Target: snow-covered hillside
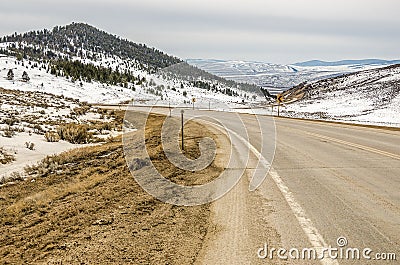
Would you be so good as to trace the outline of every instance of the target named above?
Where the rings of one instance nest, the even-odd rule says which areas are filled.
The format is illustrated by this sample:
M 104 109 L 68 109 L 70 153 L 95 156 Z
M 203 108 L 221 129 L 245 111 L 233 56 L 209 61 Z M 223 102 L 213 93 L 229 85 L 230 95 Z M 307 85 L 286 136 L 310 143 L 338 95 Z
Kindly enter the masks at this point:
M 242 61 L 209 60 L 205 59 L 189 59 L 187 62 L 209 72 L 227 79 L 233 80 L 239 82 L 244 82 L 257 85 L 266 88 L 273 94 L 280 93 L 292 87 L 304 82 L 312 82 L 345 74 L 370 69 L 378 68 L 387 65 L 396 63 L 396 61 L 373 60 L 347 61 L 334 62 L 312 61 L 290 65 L 283 65 L 260 62 Z
M 287 105 L 283 110 L 283 115 L 298 117 L 331 120 L 337 120 L 349 122 L 400 127 L 400 65 L 396 65 L 378 69 L 368 70 L 330 79 L 320 81 L 298 88 L 296 92 L 305 92 L 303 99 L 292 104 Z M 296 91 L 287 91 L 288 94 Z
M 24 91 L 40 91 L 77 99 L 91 103 L 103 103 L 114 104 L 133 100 L 137 103 L 143 104 L 186 105 L 190 106 L 192 98 L 196 98 L 196 105 L 206 107 L 210 104 L 214 108 L 219 107 L 220 103 L 237 104 L 242 103 L 244 92 L 239 90 L 237 96 L 231 96 L 217 92 L 213 93 L 201 88 L 190 86 L 184 81 L 177 79 L 164 79 L 162 73 L 158 74 L 151 74 L 140 71 L 134 72 L 139 76 L 144 77 L 149 81 L 147 84 L 139 85 L 134 85 L 134 89 L 119 86 L 103 84 L 99 82 L 71 81 L 73 80 L 63 77 L 57 77 L 47 72 L 46 68 L 31 68 L 27 60 L 18 61 L 15 57 L 0 56 L 0 87 Z M 262 98 L 254 93 L 246 92 L 249 95 L 246 101 L 251 102 L 255 100 L 262 100 Z M 11 68 L 15 76 L 14 80 L 7 80 L 7 73 Z M 25 70 L 31 79 L 27 82 L 22 81 L 22 75 Z M 181 83 L 185 84 L 182 89 Z
M 66 26 L 56 27 L 52 30 L 35 31 L 3 37 L 0 41 L 0 87 L 25 91 L 41 91 L 73 98 L 92 103 L 119 103 L 133 100 L 138 104 L 190 105 L 195 97 L 197 106 L 218 108 L 220 103 L 226 103 L 236 105 L 263 99 L 257 94 L 258 88 L 247 84 L 238 84 L 208 73 L 187 64 L 179 59 L 152 48 L 123 39 L 99 30 L 92 26 L 81 23 L 73 23 Z M 24 72 L 29 76 L 30 80 L 21 80 Z M 8 76 L 11 70 L 13 76 Z

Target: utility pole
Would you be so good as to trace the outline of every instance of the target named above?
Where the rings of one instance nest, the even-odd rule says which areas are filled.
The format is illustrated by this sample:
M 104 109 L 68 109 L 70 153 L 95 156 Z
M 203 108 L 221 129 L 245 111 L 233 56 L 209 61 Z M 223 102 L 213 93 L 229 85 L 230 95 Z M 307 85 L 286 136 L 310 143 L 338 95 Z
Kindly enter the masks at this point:
M 169 116 L 171 117 L 172 116 L 171 109 L 171 104 L 169 100 Z

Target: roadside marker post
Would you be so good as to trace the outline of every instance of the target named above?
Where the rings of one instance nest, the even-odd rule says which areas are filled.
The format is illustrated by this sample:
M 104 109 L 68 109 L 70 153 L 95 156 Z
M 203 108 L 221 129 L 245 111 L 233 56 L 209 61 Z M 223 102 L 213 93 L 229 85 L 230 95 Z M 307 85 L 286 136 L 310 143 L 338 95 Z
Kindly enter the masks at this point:
M 182 150 L 183 152 L 185 148 L 184 147 L 184 110 L 181 110 L 181 138 L 182 146 Z
M 194 110 L 196 99 L 194 98 L 192 98 L 193 110 Z

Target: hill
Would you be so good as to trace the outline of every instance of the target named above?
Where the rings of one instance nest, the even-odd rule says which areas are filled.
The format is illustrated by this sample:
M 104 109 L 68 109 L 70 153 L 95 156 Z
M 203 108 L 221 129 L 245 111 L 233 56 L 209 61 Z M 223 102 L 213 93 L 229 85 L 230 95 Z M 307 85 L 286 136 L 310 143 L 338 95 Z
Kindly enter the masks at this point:
M 285 92 L 286 99 L 294 95 L 304 94 L 302 99 L 292 104 L 288 105 L 284 113 L 289 116 L 308 118 L 334 120 L 338 120 L 357 123 L 365 123 L 379 125 L 400 126 L 400 117 L 398 114 L 400 111 L 400 65 L 393 65 L 381 68 L 363 71 L 299 86 Z
M 2 38 L 3 43 L 11 42 L 15 44 L 10 47 L 10 53 L 17 56 L 21 56 L 25 59 L 29 57 L 35 59 L 70 59 L 74 57 L 88 58 L 95 61 L 99 59 L 98 54 L 102 54 L 116 56 L 124 60 L 133 60 L 139 62 L 142 67 L 154 70 L 170 66 L 174 64 L 182 62 L 180 59 L 168 55 L 154 48 L 150 48 L 143 44 L 138 44 L 111 34 L 84 23 L 74 23 L 64 26 L 57 26 L 50 30 L 46 29 L 8 36 Z M 19 45 L 24 43 L 29 45 Z
M 0 87 L 30 91 L 37 90 L 79 99 L 93 103 L 114 103 L 127 101 L 133 98 L 138 101 L 162 104 L 190 104 L 193 97 L 197 99 L 198 106 L 207 106 L 211 103 L 216 108 L 218 103 L 227 103 L 240 104 L 244 101 L 252 101 L 260 98 L 258 87 L 226 80 L 189 65 L 180 59 L 166 54 L 159 50 L 121 38 L 84 23 L 73 23 L 65 26 L 56 26 L 51 31 L 47 29 L 5 36 L 0 39 Z M 14 76 L 9 76 L 10 70 Z M 23 79 L 23 75 L 30 80 Z

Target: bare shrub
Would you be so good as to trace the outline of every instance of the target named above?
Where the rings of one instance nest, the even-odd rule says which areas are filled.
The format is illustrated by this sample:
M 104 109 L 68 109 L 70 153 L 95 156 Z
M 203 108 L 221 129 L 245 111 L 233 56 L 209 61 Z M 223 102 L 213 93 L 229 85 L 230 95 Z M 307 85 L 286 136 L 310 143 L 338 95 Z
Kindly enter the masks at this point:
M 60 138 L 60 137 L 57 132 L 46 132 L 44 136 L 47 142 L 59 142 Z
M 7 181 L 11 182 L 18 181 L 22 181 L 23 179 L 23 178 L 19 172 L 12 172 L 8 178 L 7 177 Z
M 70 123 L 68 124 L 62 125 L 58 128 L 57 132 L 60 137 L 61 140 L 64 140 L 74 144 L 82 144 L 89 143 L 91 140 L 93 135 L 92 134 L 88 132 L 88 126 L 86 125 L 82 125 L 74 123 Z
M 73 115 L 79 116 L 84 115 L 89 111 L 90 107 L 88 106 L 84 106 L 80 107 L 74 108 L 72 112 L 70 113 Z
M 0 147 L 0 164 L 7 164 L 12 162 L 15 161 L 15 157 L 14 155 L 9 153 L 2 147 Z
M 15 118 L 9 118 L 4 120 L 3 122 L 9 126 L 13 126 L 14 124 L 18 123 L 18 119 L 14 117 Z
M 43 129 L 42 128 L 39 124 L 35 124 L 33 128 L 34 129 L 34 133 L 37 134 L 42 134 L 43 133 Z
M 72 152 L 67 151 L 67 152 L 57 155 L 52 155 L 48 156 L 41 160 L 38 164 L 34 165 L 29 165 L 24 168 L 25 173 L 30 176 L 36 175 L 37 176 L 42 177 L 46 177 L 49 173 L 54 173 L 58 170 L 63 170 L 65 166 L 65 165 L 62 164 L 67 164 L 72 157 L 68 155 Z
M 25 142 L 26 149 L 27 148 L 30 150 L 34 150 L 35 144 L 31 142 Z
M 100 126 L 100 130 L 102 131 L 105 130 L 110 131 L 116 126 L 112 123 L 104 123 Z
M 15 137 L 15 130 L 10 126 L 9 126 L 3 131 L 2 135 L 3 137 L 12 138 L 14 135 Z
M 93 129 L 99 131 L 101 135 L 102 134 L 105 133 L 102 131 L 110 131 L 116 128 L 118 126 L 114 123 L 116 122 L 92 122 L 95 123 L 91 125 L 91 129 Z
M 0 184 L 5 184 L 11 182 L 15 182 L 24 180 L 23 179 L 23 178 L 19 172 L 14 172 L 12 173 L 8 176 L 2 175 L 4 176 L 0 177 Z
M 36 175 L 42 177 L 44 177 L 51 173 L 54 173 L 59 166 L 59 161 L 62 156 L 58 157 L 59 156 L 47 156 L 40 162 L 36 165 L 26 166 L 24 169 L 27 175 Z

